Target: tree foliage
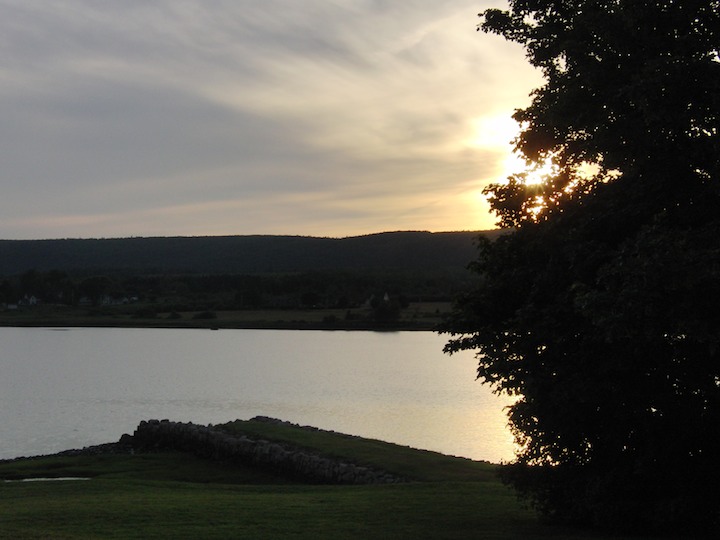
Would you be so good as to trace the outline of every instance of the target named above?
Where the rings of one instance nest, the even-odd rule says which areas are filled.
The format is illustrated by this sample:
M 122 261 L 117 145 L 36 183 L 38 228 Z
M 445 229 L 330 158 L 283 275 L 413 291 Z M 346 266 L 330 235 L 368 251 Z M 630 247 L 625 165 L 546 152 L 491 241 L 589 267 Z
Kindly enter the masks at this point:
M 444 330 L 454 335 L 445 350 L 471 349 L 478 352 L 478 377 L 498 390 L 518 397 L 509 411 L 509 422 L 520 446 L 516 464 L 505 474 L 546 516 L 559 520 L 647 530 L 717 530 L 720 524 L 720 501 L 716 487 L 720 479 L 720 222 L 720 140 L 720 2 L 705 0 L 510 0 L 508 11 L 486 10 L 480 28 L 524 45 L 529 61 L 543 71 L 545 84 L 533 92 L 531 105 L 514 113 L 523 128 L 515 146 L 531 165 L 551 161 L 552 172 L 541 185 L 526 185 L 522 174 L 488 187 L 487 193 L 501 224 L 514 230 L 494 242 L 484 241 L 474 268 L 482 277 L 481 286 L 460 299 Z

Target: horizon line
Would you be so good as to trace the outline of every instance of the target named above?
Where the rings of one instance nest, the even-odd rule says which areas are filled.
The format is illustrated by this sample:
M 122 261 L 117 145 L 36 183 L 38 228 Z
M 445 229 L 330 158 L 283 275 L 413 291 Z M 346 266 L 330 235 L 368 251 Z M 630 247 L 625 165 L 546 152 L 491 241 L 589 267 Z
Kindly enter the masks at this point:
M 357 234 L 341 236 L 326 236 L 295 234 L 265 234 L 261 233 L 247 234 L 227 234 L 171 235 L 130 236 L 104 237 L 70 237 L 48 238 L 0 238 L 0 242 L 30 242 L 59 241 L 78 240 L 76 241 L 91 240 L 119 240 L 142 239 L 179 239 L 210 238 L 263 237 L 297 238 L 335 239 L 337 240 L 375 236 L 386 234 L 419 233 L 430 234 L 473 233 L 479 233 L 477 234 L 499 231 L 499 228 L 491 229 L 471 229 L 440 231 L 433 231 L 417 229 L 409 229 L 382 231 L 371 233 Z

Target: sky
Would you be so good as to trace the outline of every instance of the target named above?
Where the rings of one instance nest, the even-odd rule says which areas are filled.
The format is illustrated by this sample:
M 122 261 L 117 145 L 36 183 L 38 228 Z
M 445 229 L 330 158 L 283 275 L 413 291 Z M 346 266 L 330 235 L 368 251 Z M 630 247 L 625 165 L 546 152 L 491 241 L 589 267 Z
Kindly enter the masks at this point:
M 491 229 L 496 223 L 481 192 L 486 184 L 501 180 L 521 166 L 509 143 L 518 129 L 509 115 L 529 103 L 529 93 L 542 82 L 539 74 L 529 66 L 519 45 L 476 31 L 477 13 L 489 7 L 507 7 L 503 0 L 122 0 L 0 0 L 0 239 L 277 234 L 341 237 L 400 230 L 454 231 Z

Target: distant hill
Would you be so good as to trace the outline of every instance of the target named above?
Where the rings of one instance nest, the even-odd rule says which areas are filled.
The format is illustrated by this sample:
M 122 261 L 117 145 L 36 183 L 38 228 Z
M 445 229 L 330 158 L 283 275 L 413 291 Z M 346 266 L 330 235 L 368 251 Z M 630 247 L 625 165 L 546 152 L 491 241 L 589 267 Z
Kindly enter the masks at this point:
M 326 238 L 295 236 L 268 236 L 162 237 L 106 239 L 8 240 L 0 240 L 0 275 L 15 275 L 32 269 L 40 271 L 57 270 L 79 273 L 241 274 L 285 273 L 324 270 L 397 270 L 401 271 L 462 269 L 477 256 L 474 241 L 480 234 L 496 236 L 499 231 L 434 233 L 411 230 L 407 232 L 391 232 L 344 238 Z

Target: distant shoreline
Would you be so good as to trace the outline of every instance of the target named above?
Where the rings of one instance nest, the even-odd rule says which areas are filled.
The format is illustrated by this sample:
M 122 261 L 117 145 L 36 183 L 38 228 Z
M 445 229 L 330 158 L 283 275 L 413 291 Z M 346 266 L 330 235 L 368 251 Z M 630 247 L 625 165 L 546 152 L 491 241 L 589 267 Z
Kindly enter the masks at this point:
M 20 324 L 8 324 L 5 320 L 0 323 L 0 328 L 138 328 L 161 329 L 195 329 L 218 330 L 296 330 L 353 331 L 436 331 L 436 326 L 400 324 L 374 325 L 370 324 L 358 325 L 343 325 L 316 323 L 285 322 L 281 321 L 234 324 L 211 325 L 193 324 L 168 324 L 164 322 L 158 324 L 142 323 L 116 323 L 104 322 L 75 324 L 55 321 L 51 322 L 39 321 L 33 322 L 27 321 Z
M 318 309 L 296 310 L 229 310 L 171 313 L 158 312 L 152 316 L 140 317 L 112 310 L 98 311 L 77 308 L 69 309 L 31 309 L 20 311 L 0 311 L 0 327 L 31 328 L 147 328 L 170 329 L 257 329 L 282 330 L 365 331 L 435 331 L 450 308 L 450 302 L 412 304 L 402 312 L 398 320 L 374 320 L 367 311 L 359 310 Z

